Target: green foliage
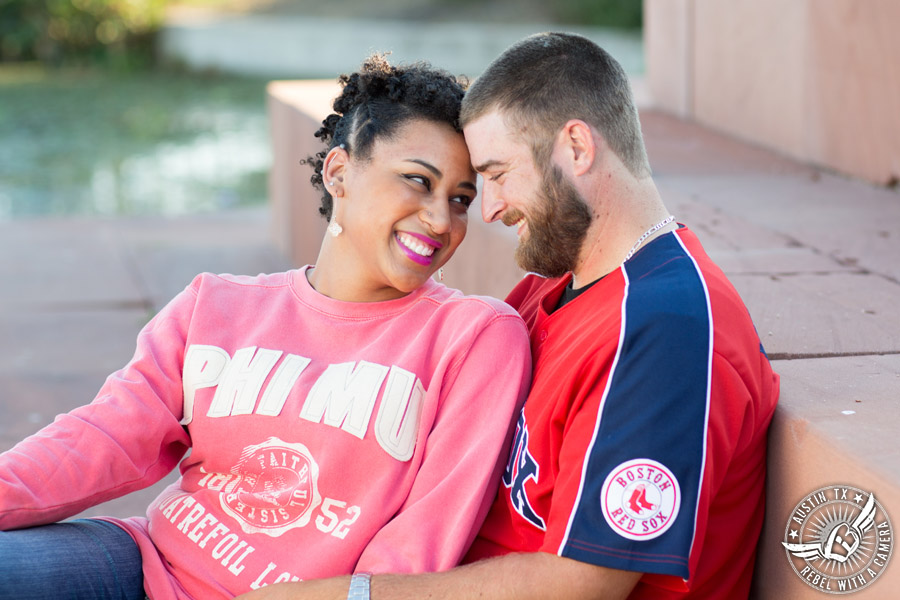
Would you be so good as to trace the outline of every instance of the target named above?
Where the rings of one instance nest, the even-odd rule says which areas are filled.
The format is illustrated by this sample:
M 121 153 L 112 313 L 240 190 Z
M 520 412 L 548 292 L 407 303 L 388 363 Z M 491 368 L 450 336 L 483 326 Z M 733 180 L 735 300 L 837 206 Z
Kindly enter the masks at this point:
M 161 23 L 166 0 L 0 0 L 0 62 L 36 60 L 52 65 L 98 63 L 127 67 L 143 65 L 151 59 L 153 37 Z
M 33 62 L 0 64 L 0 220 L 45 216 L 100 215 L 104 216 L 191 214 L 241 206 L 258 205 L 266 201 L 266 180 L 270 162 L 265 104 L 266 80 L 148 69 L 137 72 L 125 72 L 104 68 L 51 68 Z
M 445 8 L 452 14 L 476 21 L 499 18 L 501 22 L 528 22 L 547 21 L 551 23 L 635 30 L 643 27 L 643 0 L 409 0 Z
M 554 0 L 551 5 L 557 18 L 562 22 L 588 26 L 610 27 L 625 29 L 638 29 L 642 27 L 643 20 L 642 7 L 642 0 Z

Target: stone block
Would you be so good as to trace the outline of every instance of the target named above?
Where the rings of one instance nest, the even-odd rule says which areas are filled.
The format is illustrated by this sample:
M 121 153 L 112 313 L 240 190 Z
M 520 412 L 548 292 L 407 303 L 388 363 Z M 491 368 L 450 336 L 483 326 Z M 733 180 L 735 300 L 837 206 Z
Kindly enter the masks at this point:
M 644 0 L 644 50 L 649 91 L 651 104 L 657 103 L 679 117 L 689 117 L 692 113 L 693 81 L 690 75 L 693 68 L 693 53 L 692 0 Z
M 900 422 L 900 406 L 896 401 L 896 391 L 900 386 L 900 355 L 775 361 L 774 368 L 781 375 L 782 395 L 769 435 L 769 447 L 766 518 L 758 549 L 753 598 L 764 600 L 779 598 L 813 599 L 822 598 L 823 594 L 803 583 L 790 567 L 782 543 L 793 508 L 808 494 L 824 486 L 846 484 L 874 493 L 891 519 L 896 541 L 900 502 L 900 447 L 896 442 L 895 429 L 885 424 Z M 890 563 L 879 580 L 852 597 L 879 599 L 895 598 L 900 579 L 900 569 Z
M 900 37 L 896 34 L 900 19 L 900 4 L 894 0 L 807 0 L 807 17 L 808 59 L 805 71 L 796 75 L 804 80 L 806 109 L 803 123 L 805 156 L 818 163 L 881 184 L 896 184 L 900 178 L 900 52 Z
M 806 25 L 805 3 L 801 2 L 782 2 L 778 0 L 741 0 L 725 3 L 709 0 L 693 0 L 693 115 L 698 121 L 746 140 L 760 142 L 793 156 L 802 157 L 802 136 L 805 112 L 803 82 L 805 39 L 802 33 Z
M 734 275 L 730 278 L 747 305 L 767 352 L 773 357 L 794 357 L 893 352 L 900 346 L 900 306 L 897 302 L 898 285 L 880 277 L 864 273 L 832 273 L 828 274 L 803 274 L 782 276 L 768 275 Z
M 317 212 L 320 202 L 320 194 L 311 185 L 312 168 L 299 163 L 324 148 L 314 134 L 330 111 L 331 104 L 340 89 L 334 81 L 314 81 L 272 81 L 267 88 L 267 101 L 273 145 L 273 161 L 269 180 L 270 202 L 276 244 L 295 266 L 315 263 L 327 223 Z

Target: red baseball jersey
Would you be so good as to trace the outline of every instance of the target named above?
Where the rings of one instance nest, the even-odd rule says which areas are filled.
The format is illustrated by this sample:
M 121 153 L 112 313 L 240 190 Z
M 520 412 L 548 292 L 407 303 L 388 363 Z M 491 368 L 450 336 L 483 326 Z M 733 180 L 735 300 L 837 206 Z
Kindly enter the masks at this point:
M 497 499 L 467 559 L 471 560 L 516 551 L 542 551 L 606 567 L 645 572 L 631 598 L 734 598 L 747 597 L 763 515 L 767 429 L 776 405 L 779 386 L 744 304 L 721 270 L 711 261 L 692 232 L 682 225 L 677 231 L 654 239 L 624 264 L 559 309 L 554 310 L 571 276 L 555 279 L 527 275 L 507 298 L 529 325 L 534 365 L 532 388 L 518 422 L 513 447 Z

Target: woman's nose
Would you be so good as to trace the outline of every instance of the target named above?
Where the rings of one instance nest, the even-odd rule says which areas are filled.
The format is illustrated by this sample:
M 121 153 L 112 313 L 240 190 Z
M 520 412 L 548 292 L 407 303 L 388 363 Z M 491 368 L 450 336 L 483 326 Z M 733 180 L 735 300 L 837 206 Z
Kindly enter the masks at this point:
M 449 201 L 446 199 L 429 202 L 420 213 L 420 217 L 423 222 L 427 224 L 434 233 L 439 234 L 445 233 L 449 230 L 451 221 L 450 216 Z

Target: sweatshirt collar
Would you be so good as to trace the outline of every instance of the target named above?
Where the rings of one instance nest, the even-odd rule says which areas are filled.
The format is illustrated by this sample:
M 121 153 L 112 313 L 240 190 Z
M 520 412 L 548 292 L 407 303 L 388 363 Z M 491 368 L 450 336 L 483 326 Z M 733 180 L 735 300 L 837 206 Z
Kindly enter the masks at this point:
M 390 316 L 402 312 L 414 304 L 422 297 L 434 290 L 439 284 L 429 278 L 423 285 L 405 296 L 396 299 L 376 302 L 351 302 L 333 299 L 318 292 L 312 287 L 307 278 L 307 272 L 313 265 L 307 265 L 298 269 L 291 271 L 291 287 L 300 302 L 320 312 L 336 317 L 366 319 L 384 316 Z

